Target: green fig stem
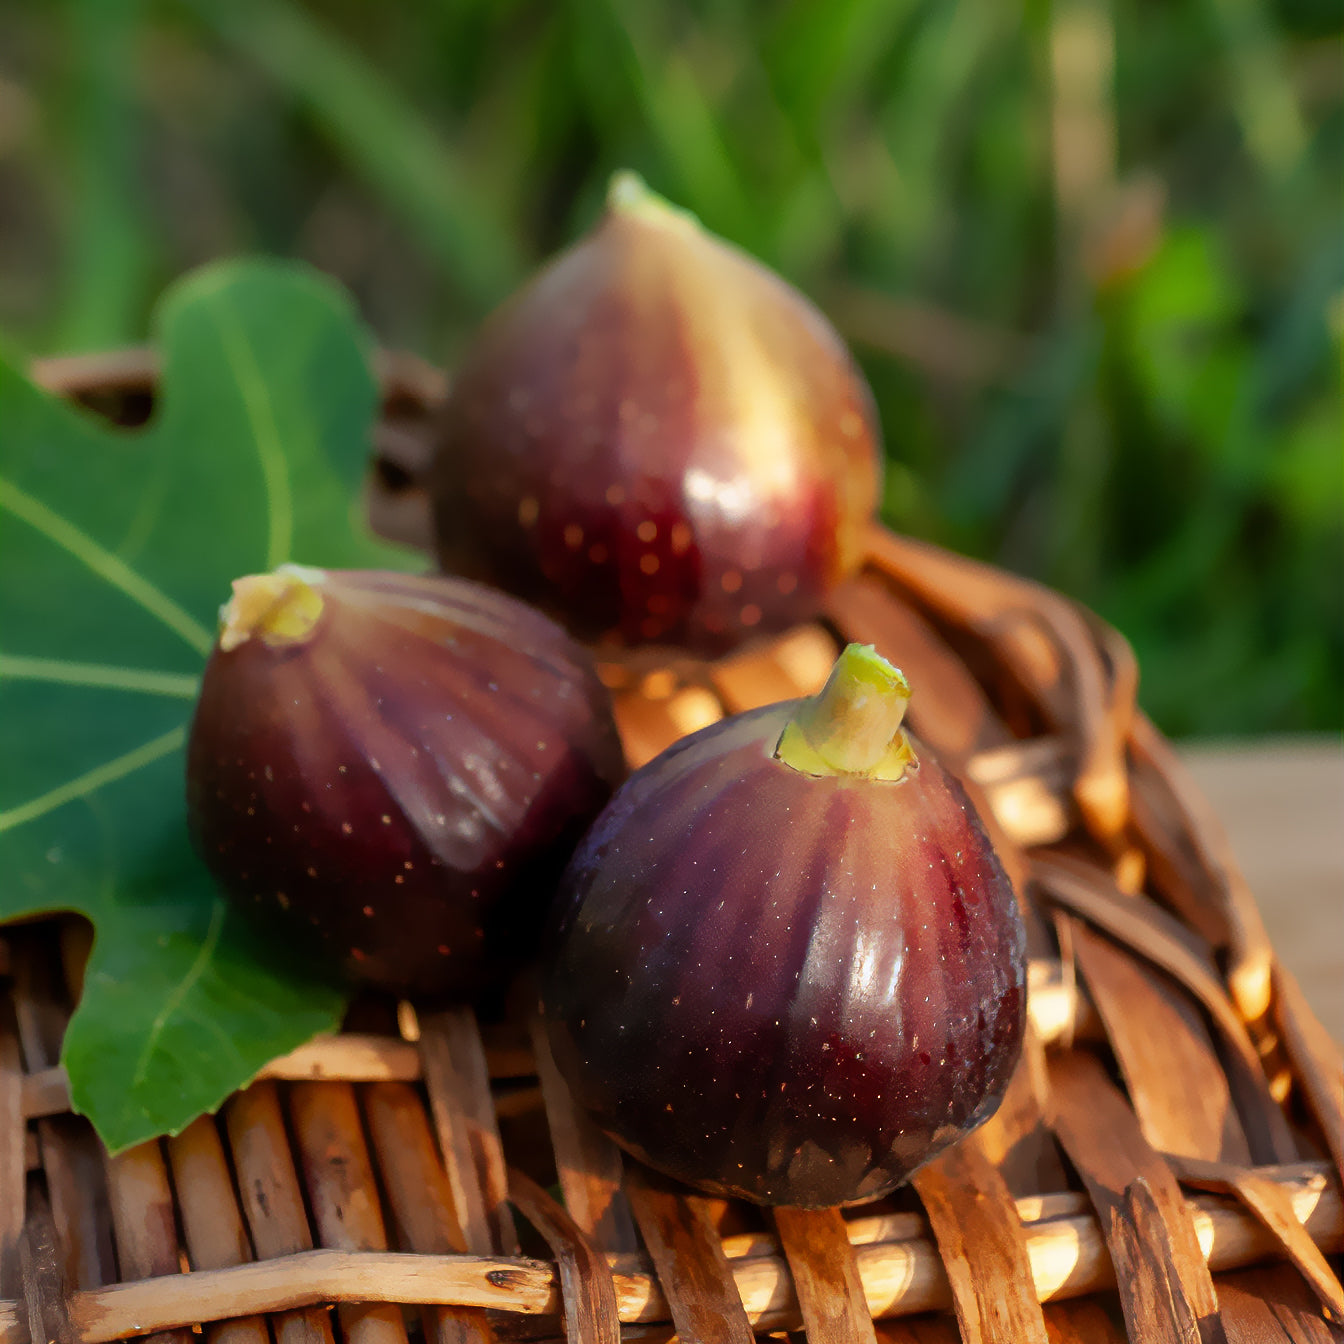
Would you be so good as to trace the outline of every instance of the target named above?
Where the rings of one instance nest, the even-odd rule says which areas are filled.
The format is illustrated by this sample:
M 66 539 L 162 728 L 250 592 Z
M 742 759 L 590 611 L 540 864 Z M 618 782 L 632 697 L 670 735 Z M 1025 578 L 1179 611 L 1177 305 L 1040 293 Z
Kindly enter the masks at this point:
M 324 600 L 318 587 L 325 577 L 323 571 L 294 565 L 286 565 L 269 574 L 251 575 L 235 580 L 232 585 L 233 597 L 221 608 L 219 643 L 221 651 L 229 652 L 256 636 L 269 647 L 280 648 L 304 643 L 311 637 L 323 610 Z
M 699 228 L 701 223 L 692 212 L 676 205 L 650 189 L 638 174 L 630 170 L 618 170 L 609 180 L 606 202 L 608 210 L 614 214 L 635 218 L 654 224 L 674 224 Z
M 917 761 L 901 724 L 912 693 L 904 675 L 870 646 L 850 644 L 842 651 L 820 693 L 801 702 L 782 733 L 775 752 L 776 758 L 802 773 L 821 776 L 857 776 L 898 781 Z

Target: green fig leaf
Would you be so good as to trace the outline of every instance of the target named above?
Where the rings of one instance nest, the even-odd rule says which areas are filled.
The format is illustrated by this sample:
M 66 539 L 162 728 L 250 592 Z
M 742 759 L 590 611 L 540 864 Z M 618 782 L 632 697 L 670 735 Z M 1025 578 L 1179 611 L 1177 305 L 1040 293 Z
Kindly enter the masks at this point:
M 182 1127 L 219 1104 L 274 1057 L 339 1024 L 343 997 L 257 934 L 221 900 L 185 829 L 184 750 L 197 683 L 232 579 L 291 560 L 326 567 L 414 567 L 416 558 L 375 541 L 354 515 L 377 405 L 368 338 L 345 295 L 313 272 L 273 261 L 219 263 L 189 277 L 165 296 L 156 322 L 163 369 L 153 420 L 141 431 L 112 428 L 40 390 L 0 359 L 0 922 L 47 912 L 78 911 L 94 924 L 94 945 L 62 1050 L 74 1108 L 89 1118 L 111 1152 Z

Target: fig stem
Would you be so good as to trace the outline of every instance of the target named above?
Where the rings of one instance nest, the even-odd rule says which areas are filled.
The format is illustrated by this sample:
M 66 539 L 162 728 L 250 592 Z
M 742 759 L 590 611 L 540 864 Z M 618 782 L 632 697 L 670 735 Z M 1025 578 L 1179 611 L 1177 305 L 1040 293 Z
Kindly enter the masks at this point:
M 246 576 L 232 582 L 232 599 L 221 608 L 219 645 L 222 652 L 229 652 L 257 636 L 269 647 L 284 647 L 303 643 L 311 636 L 323 611 L 324 600 L 318 588 L 324 577 L 323 571 L 295 565 L 284 565 L 272 573 Z
M 609 180 L 606 201 L 607 207 L 612 213 L 637 218 L 654 224 L 678 224 L 700 228 L 700 221 L 694 213 L 674 204 L 648 187 L 640 175 L 631 170 L 618 170 Z
M 838 776 L 850 775 L 897 780 L 917 761 L 901 725 L 911 696 L 909 684 L 901 672 L 869 646 L 850 644 L 841 652 L 821 692 L 801 702 L 782 733 L 775 754 L 778 759 L 805 774 Z

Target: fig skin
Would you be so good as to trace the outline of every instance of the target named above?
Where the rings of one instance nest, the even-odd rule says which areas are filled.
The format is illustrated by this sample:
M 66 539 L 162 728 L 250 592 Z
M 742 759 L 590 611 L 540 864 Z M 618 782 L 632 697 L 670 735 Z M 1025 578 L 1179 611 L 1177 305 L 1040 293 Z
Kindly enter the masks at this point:
M 584 639 L 613 646 L 668 645 L 712 655 L 815 614 L 828 591 L 861 563 L 864 531 L 875 515 L 881 468 L 880 436 L 870 390 L 840 337 L 819 310 L 783 279 L 647 191 L 631 174 L 615 178 L 605 215 L 589 234 L 555 259 L 489 318 L 454 373 L 429 479 L 442 568 L 484 579 L 538 604 Z
M 683 740 L 629 778 L 594 824 L 564 875 L 543 988 L 543 1007 L 553 1052 L 577 1100 L 616 1141 L 650 1166 L 702 1190 L 765 1204 L 824 1207 L 878 1197 L 994 1113 L 1017 1061 L 1026 1024 L 1025 936 L 1014 892 L 965 793 L 921 745 L 909 742 L 919 762 L 902 780 L 808 776 L 772 756 L 797 702 L 737 715 Z
M 556 878 L 581 834 L 625 772 L 609 701 L 585 651 L 552 622 L 513 598 L 462 580 L 361 571 L 325 572 L 287 567 L 287 572 L 238 581 L 227 623 L 207 665 L 191 730 L 187 764 L 188 823 L 194 842 L 226 894 L 349 982 L 405 994 L 473 999 L 531 950 Z M 266 607 L 273 580 L 285 591 Z M 299 588 L 285 588 L 288 574 L 299 575 Z

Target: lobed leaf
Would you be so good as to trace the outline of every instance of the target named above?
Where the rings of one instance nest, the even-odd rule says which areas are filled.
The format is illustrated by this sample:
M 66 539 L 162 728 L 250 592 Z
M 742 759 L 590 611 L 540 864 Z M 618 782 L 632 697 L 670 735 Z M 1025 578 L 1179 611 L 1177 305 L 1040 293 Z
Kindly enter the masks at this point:
M 377 402 L 366 335 L 343 294 L 312 272 L 280 263 L 248 261 L 209 266 L 173 288 L 158 311 L 163 370 L 155 417 L 133 434 L 106 426 L 37 389 L 19 370 L 0 361 L 0 815 L 0 920 L 70 910 L 91 919 L 96 935 L 81 998 L 69 1025 L 63 1055 L 75 1108 L 88 1116 L 111 1151 L 179 1129 L 247 1082 L 268 1060 L 339 1022 L 343 996 L 267 945 L 221 901 L 186 836 L 182 755 L 198 676 L 213 643 L 216 614 L 233 578 L 290 560 L 331 567 L 404 566 L 414 560 L 375 541 L 352 518 Z

